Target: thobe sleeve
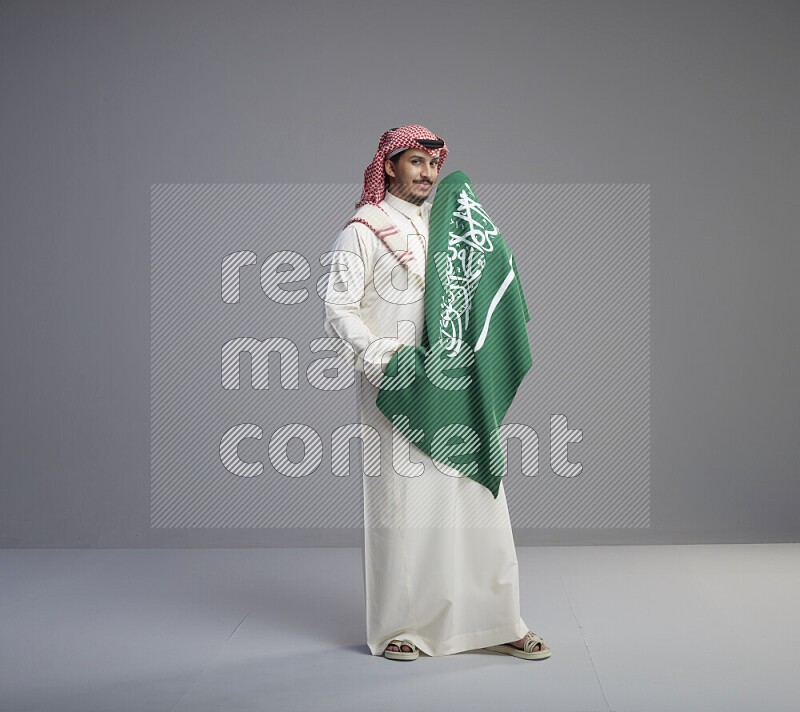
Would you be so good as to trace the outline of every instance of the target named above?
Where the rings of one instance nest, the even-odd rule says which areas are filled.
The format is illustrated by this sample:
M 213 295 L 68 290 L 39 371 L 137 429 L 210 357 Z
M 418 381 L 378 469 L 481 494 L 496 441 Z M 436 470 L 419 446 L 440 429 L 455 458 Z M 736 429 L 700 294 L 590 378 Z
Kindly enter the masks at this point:
M 374 334 L 362 319 L 361 310 L 365 292 L 371 283 L 375 256 L 373 245 L 371 250 L 364 237 L 375 237 L 370 233 L 363 237 L 360 224 L 351 223 L 340 234 L 334 245 L 328 282 L 325 291 L 323 329 L 329 337 L 345 340 L 351 346 L 355 356 L 355 370 L 372 373 L 384 372 L 394 350 L 404 344 L 394 337 L 380 337 Z M 333 348 L 347 360 L 347 347 L 339 344 Z M 380 349 L 373 348 L 367 355 L 368 346 L 380 339 Z M 365 232 L 370 229 L 364 226 Z

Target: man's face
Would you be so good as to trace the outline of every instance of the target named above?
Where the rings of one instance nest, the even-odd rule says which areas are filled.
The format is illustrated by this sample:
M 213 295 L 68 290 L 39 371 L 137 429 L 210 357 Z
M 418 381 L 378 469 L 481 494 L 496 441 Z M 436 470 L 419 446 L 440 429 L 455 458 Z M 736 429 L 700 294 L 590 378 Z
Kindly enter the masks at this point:
M 419 149 L 407 149 L 399 158 L 396 165 L 390 160 L 385 160 L 385 169 L 389 179 L 389 191 L 398 197 L 407 201 L 418 205 L 423 203 L 430 194 L 433 186 L 438 178 L 439 166 L 439 159 Z

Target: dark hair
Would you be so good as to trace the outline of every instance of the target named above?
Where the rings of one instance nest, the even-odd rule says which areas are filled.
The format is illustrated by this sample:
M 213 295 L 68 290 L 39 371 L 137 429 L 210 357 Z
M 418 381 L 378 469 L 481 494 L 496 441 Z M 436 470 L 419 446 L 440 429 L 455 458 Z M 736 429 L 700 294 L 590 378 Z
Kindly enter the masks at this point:
M 388 158 L 396 167 L 398 163 L 399 158 L 409 149 L 405 149 L 394 155 Z M 386 172 L 384 167 L 384 189 L 388 188 L 390 181 L 390 177 Z

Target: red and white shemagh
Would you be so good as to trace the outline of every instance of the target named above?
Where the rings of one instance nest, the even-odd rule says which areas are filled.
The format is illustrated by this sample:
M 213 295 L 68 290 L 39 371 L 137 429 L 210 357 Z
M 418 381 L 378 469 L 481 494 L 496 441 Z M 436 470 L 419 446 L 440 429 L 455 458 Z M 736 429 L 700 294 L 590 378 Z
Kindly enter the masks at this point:
M 446 142 L 441 148 L 429 149 L 416 140 L 443 140 L 421 125 L 408 125 L 387 131 L 381 137 L 377 151 L 373 159 L 364 172 L 364 186 L 361 198 L 355 205 L 356 210 L 366 204 L 371 204 L 380 209 L 378 205 L 385 197 L 385 173 L 384 166 L 387 156 L 392 152 L 399 149 L 413 148 L 421 150 L 439 159 L 438 166 L 440 172 L 448 152 Z M 389 226 L 377 229 L 364 218 L 352 218 L 349 222 L 357 221 L 368 225 L 387 246 L 386 237 L 398 233 L 387 216 L 387 221 L 381 221 Z M 402 252 L 399 256 L 390 249 L 402 265 L 414 259 L 412 252 Z

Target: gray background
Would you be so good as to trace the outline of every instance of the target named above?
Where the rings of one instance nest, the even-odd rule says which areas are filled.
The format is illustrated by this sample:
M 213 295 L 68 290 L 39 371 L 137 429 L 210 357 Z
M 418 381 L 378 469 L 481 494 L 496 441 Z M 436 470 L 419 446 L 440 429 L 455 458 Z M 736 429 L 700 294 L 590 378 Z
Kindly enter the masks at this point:
M 652 363 L 651 527 L 647 529 L 516 529 L 517 544 L 743 542 L 796 541 L 800 415 L 798 403 L 797 234 L 798 173 L 797 8 L 791 3 L 437 3 L 300 2 L 296 3 L 3 3 L 0 7 L 3 114 L 2 482 L 0 544 L 11 547 L 359 545 L 359 529 L 150 529 L 150 185 L 156 183 L 356 183 L 386 128 L 417 122 L 444 136 L 451 152 L 445 171 L 462 170 L 480 184 L 622 183 L 651 185 Z
M 322 298 L 328 288 L 324 264 L 335 232 L 351 217 L 358 184 L 153 185 L 151 207 L 151 527 L 356 528 L 364 524 L 360 446 L 338 440 L 333 433 L 359 423 L 354 371 L 336 354 L 322 327 Z M 649 186 L 633 184 L 472 184 L 476 195 L 512 248 L 531 319 L 524 327 L 534 362 L 503 419 L 503 438 L 508 437 L 504 485 L 512 521 L 517 528 L 630 528 L 650 525 L 651 336 Z M 441 247 L 431 242 L 427 278 L 433 281 L 431 255 Z M 392 452 L 391 438 L 382 436 L 380 447 Z M 414 335 L 394 334 L 409 344 Z M 333 465 L 338 457 L 345 461 L 341 471 Z M 424 477 L 444 476 L 425 470 Z

